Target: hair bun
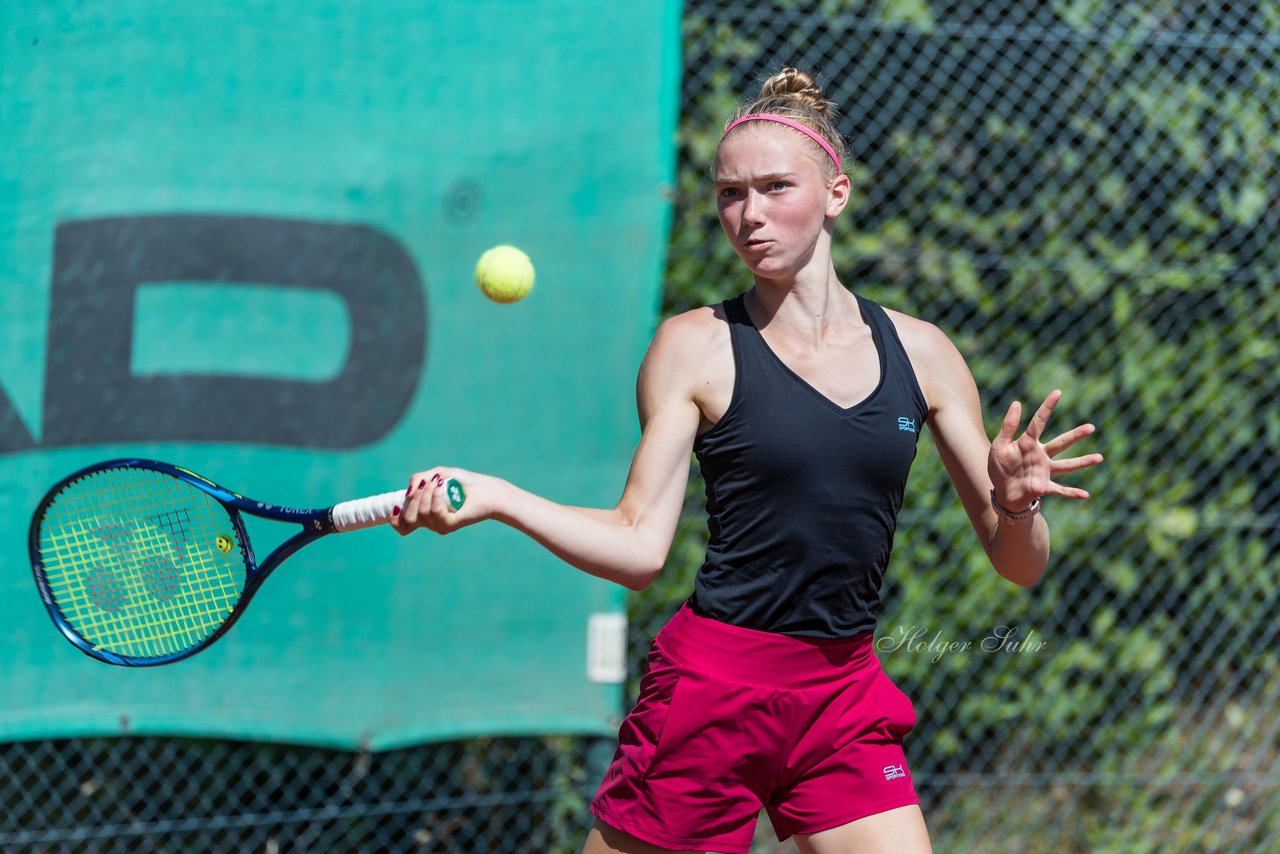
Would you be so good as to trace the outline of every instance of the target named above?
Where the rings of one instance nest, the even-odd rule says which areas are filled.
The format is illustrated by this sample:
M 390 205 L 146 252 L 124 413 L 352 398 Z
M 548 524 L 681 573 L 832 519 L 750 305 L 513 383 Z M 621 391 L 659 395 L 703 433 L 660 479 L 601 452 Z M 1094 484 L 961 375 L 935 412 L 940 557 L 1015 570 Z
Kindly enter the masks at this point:
M 826 116 L 832 112 L 835 103 L 828 99 L 820 86 L 810 74 L 802 70 L 788 66 L 769 77 L 760 88 L 760 99 L 779 98 L 793 99 L 819 115 Z
M 846 158 L 846 146 L 837 124 L 837 111 L 835 103 L 829 100 L 812 74 L 787 65 L 763 82 L 759 97 L 738 106 L 725 123 L 725 135 L 744 117 L 761 114 L 767 114 L 801 123 L 823 140 L 824 144 L 815 139 L 814 154 L 825 168 L 837 173 Z

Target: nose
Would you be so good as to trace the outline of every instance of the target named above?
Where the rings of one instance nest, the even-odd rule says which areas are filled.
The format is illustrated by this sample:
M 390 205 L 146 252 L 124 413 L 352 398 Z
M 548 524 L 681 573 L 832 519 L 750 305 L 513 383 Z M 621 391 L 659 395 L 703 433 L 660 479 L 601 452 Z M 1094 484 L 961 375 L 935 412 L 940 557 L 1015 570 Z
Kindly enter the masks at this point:
M 763 200 L 760 195 L 753 190 L 749 189 L 746 193 L 743 205 L 742 214 L 744 222 L 751 225 L 758 225 L 763 223 Z

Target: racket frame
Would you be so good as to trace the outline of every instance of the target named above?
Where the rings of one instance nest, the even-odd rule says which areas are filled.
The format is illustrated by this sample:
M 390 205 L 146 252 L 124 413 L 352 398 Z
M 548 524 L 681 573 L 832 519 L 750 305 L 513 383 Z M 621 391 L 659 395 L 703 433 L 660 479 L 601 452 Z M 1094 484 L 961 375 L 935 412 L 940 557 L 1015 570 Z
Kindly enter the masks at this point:
M 122 458 L 93 464 L 68 475 L 48 490 L 33 513 L 28 540 L 34 578 L 42 599 L 53 622 L 66 639 L 88 656 L 109 664 L 132 667 L 163 665 L 187 658 L 207 648 L 227 632 L 245 611 L 252 597 L 275 569 L 304 546 L 335 531 L 331 506 L 318 509 L 300 509 L 271 504 L 251 499 L 227 489 L 190 470 L 159 461 L 140 458 Z M 233 526 L 245 560 L 245 581 L 240 595 L 226 619 L 204 640 L 192 647 L 156 657 L 125 656 L 96 647 L 77 633 L 62 613 L 46 577 L 40 550 L 40 528 L 47 508 L 68 485 L 95 473 L 126 468 L 149 470 L 173 477 L 199 489 L 223 505 Z M 266 519 L 297 524 L 303 528 L 276 547 L 260 565 L 257 561 L 241 513 Z

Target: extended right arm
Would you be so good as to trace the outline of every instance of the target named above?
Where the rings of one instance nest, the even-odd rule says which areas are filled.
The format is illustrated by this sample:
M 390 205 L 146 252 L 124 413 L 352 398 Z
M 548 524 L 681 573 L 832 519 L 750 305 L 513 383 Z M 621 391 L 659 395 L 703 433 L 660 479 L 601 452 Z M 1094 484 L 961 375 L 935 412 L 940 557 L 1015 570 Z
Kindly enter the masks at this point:
M 700 411 L 694 397 L 691 365 L 697 365 L 698 325 L 685 318 L 674 318 L 661 325 L 641 365 L 636 389 L 641 435 L 620 501 L 611 509 L 586 509 L 557 504 L 498 478 L 449 467 L 438 467 L 413 474 L 404 509 L 393 525 L 403 534 L 422 526 L 444 534 L 487 518 L 500 521 L 530 536 L 562 560 L 588 573 L 639 591 L 651 583 L 664 565 L 682 508 L 692 447 L 700 422 Z M 457 478 L 467 492 L 467 501 L 459 511 L 451 511 L 438 484 L 449 478 Z

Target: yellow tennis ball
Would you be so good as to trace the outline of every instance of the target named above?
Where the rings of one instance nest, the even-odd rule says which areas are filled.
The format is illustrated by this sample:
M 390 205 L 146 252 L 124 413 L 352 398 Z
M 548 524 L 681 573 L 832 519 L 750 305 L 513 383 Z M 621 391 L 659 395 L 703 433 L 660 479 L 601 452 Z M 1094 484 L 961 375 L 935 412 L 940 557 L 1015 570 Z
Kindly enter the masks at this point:
M 475 273 L 477 285 L 487 298 L 500 303 L 512 303 L 525 297 L 533 287 L 535 279 L 535 270 L 529 257 L 518 248 L 508 245 L 499 245 L 488 250 L 479 258 Z

